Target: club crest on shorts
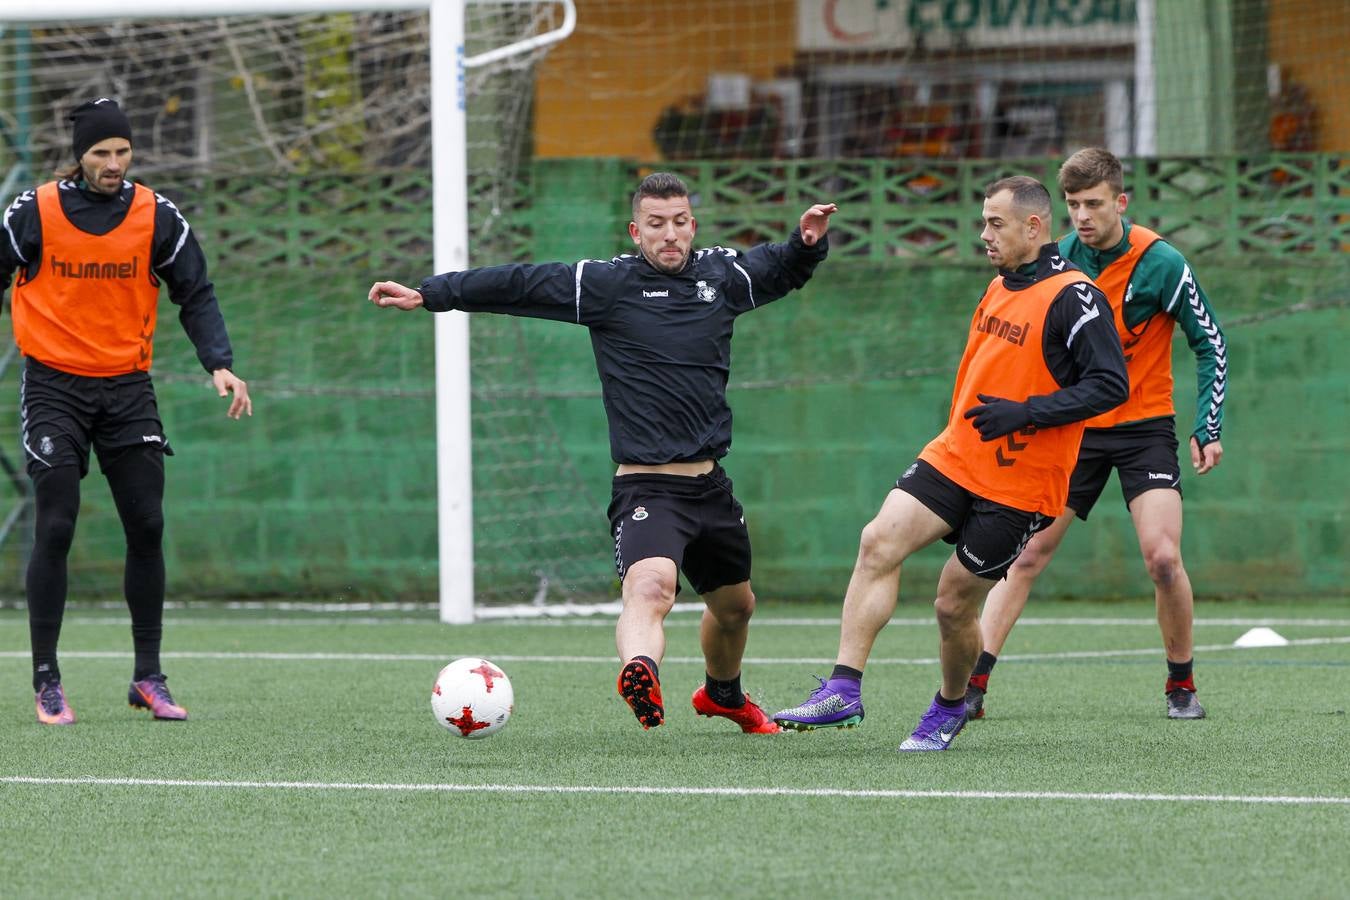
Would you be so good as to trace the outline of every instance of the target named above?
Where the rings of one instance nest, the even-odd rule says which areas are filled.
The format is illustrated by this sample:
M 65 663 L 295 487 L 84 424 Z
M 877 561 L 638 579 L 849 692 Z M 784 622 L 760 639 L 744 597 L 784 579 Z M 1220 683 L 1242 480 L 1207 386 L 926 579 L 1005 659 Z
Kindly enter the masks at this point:
M 51 455 L 54 450 L 54 444 L 52 440 L 49 436 L 45 435 L 41 437 L 39 444 L 39 451 L 45 456 Z
M 910 465 L 901 476 L 902 480 L 909 477 L 914 474 L 917 469 L 917 462 Z
M 641 521 L 647 519 L 649 514 L 645 507 L 639 506 L 634 511 L 631 517 L 633 521 Z
M 698 299 L 706 303 L 712 303 L 716 298 L 716 288 L 701 280 L 696 283 L 696 290 Z

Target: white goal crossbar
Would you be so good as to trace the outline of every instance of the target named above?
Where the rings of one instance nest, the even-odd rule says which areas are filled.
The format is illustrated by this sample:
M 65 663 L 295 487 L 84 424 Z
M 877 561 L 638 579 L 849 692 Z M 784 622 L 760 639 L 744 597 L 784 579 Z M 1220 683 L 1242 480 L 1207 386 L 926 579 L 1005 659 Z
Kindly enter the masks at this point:
M 563 21 L 557 28 L 467 58 L 464 51 L 464 13 L 467 0 L 126 0 L 110 6 L 105 0 L 62 0 L 57 15 L 30 0 L 0 0 L 0 24 L 53 21 L 104 21 L 116 18 L 178 18 L 243 15 L 271 15 L 392 10 L 429 10 L 432 144 L 433 157 L 446 165 L 433 172 L 433 239 L 435 272 L 464 270 L 468 263 L 468 234 L 465 69 L 484 65 L 563 40 L 575 29 L 576 12 L 573 0 L 481 0 L 499 5 L 556 3 L 563 8 Z M 469 340 L 467 315 L 460 311 L 435 316 L 435 354 L 440 620 L 450 623 L 466 623 L 474 620 L 473 542 Z

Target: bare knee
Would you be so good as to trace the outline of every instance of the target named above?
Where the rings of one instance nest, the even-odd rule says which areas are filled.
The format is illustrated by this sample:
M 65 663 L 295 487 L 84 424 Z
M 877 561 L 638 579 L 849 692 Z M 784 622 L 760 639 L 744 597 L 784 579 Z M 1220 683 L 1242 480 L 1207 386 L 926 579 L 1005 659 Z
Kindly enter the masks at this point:
M 756 601 L 755 594 L 747 587 L 740 589 L 721 589 L 711 592 L 705 599 L 709 613 L 721 629 L 728 630 L 739 630 L 746 627 L 754 613 Z
M 1149 576 L 1155 585 L 1161 588 L 1168 588 L 1175 584 L 1184 572 L 1179 548 L 1172 542 L 1161 542 L 1148 548 L 1144 554 L 1144 560 Z
M 1009 579 L 1025 579 L 1032 580 L 1038 577 L 1046 568 L 1054 554 L 1055 548 L 1045 546 L 1040 542 L 1032 540 L 1022 551 L 1015 560 L 1009 570 L 1008 575 Z
M 874 572 L 888 572 L 898 568 L 902 561 L 898 556 L 894 543 L 888 536 L 887 530 L 876 519 L 863 528 L 860 539 L 858 568 Z
M 651 570 L 629 571 L 623 582 L 623 598 L 625 607 L 656 612 L 663 616 L 670 611 L 674 604 L 676 587 L 674 579 L 661 572 Z
M 952 559 L 940 580 L 934 608 L 940 631 L 945 635 L 955 633 L 967 628 L 979 628 L 978 614 L 981 601 L 992 586 L 993 582 L 961 571 L 953 576 L 954 570 L 961 565 Z
M 940 593 L 934 602 L 934 608 L 940 631 L 944 633 L 948 633 L 978 622 L 977 610 L 979 605 L 957 595 Z

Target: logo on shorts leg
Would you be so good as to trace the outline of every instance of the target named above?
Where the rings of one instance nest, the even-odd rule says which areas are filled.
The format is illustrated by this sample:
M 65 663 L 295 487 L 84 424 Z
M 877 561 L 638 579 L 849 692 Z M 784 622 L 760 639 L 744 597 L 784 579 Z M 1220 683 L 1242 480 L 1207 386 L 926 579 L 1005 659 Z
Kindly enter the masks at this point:
M 631 517 L 635 521 L 641 521 L 647 519 L 649 514 L 645 507 L 640 506 L 636 508 Z
M 917 469 L 917 462 L 910 465 L 901 476 L 902 480 L 909 477 L 914 474 Z
M 43 456 L 50 456 L 54 450 L 54 444 L 52 440 L 49 436 L 45 435 L 41 437 L 39 444 L 39 449 Z
M 971 552 L 967 545 L 961 545 L 961 552 L 972 561 L 978 565 L 984 565 L 985 561 L 981 559 Z

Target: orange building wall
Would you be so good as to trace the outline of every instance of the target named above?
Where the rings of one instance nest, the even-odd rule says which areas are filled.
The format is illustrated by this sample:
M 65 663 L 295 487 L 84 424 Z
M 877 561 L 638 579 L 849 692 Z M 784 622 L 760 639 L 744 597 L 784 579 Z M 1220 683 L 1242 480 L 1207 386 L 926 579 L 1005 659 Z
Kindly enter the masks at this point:
M 663 7 L 612 0 L 577 0 L 577 30 L 547 55 L 538 72 L 535 112 L 536 154 L 541 157 L 610 156 L 655 160 L 659 156 L 651 135 L 656 119 L 667 106 L 704 93 L 709 73 L 745 73 L 758 80 L 775 77 L 794 62 L 796 35 L 796 0 L 690 0 Z M 1270 61 L 1279 64 L 1285 76 L 1309 88 L 1318 112 L 1318 151 L 1350 153 L 1350 70 L 1344 58 L 1350 45 L 1350 3 L 1345 0 L 1268 0 Z
M 1271 61 L 1280 65 L 1285 78 L 1300 82 L 1310 90 L 1318 113 L 1318 150 L 1325 152 L 1350 152 L 1350 87 L 1350 69 L 1346 65 L 1346 55 L 1350 50 L 1350 4 L 1342 0 L 1269 0 L 1269 32 Z
M 671 4 L 642 4 L 605 0 L 577 0 L 577 24 L 575 32 L 550 52 L 539 68 L 535 102 L 535 150 L 538 157 L 618 156 L 652 160 L 660 158 L 652 137 L 654 123 L 665 108 L 688 97 L 704 94 L 710 73 L 741 73 L 760 81 L 778 76 L 794 60 L 796 0 L 686 0 Z

